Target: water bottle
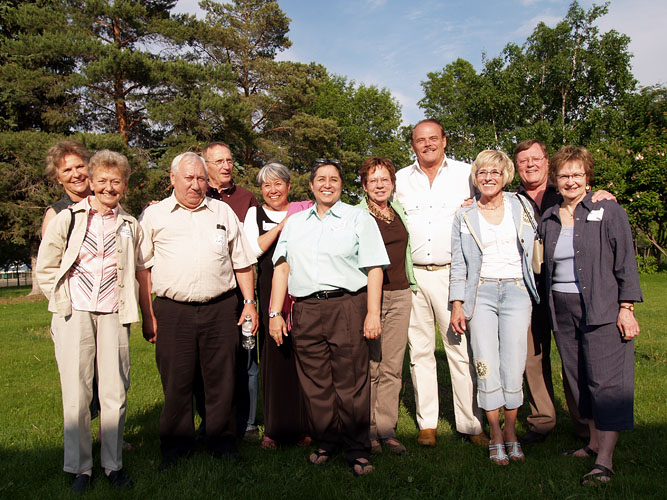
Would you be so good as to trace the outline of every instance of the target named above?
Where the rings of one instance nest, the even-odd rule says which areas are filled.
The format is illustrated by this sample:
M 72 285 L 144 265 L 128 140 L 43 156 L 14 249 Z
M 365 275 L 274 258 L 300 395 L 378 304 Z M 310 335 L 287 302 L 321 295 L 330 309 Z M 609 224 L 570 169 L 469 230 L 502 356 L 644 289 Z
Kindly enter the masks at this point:
M 250 350 L 254 348 L 256 344 L 256 340 L 252 333 L 252 320 L 250 315 L 246 315 L 244 320 L 242 324 L 242 347 L 246 349 L 246 350 Z

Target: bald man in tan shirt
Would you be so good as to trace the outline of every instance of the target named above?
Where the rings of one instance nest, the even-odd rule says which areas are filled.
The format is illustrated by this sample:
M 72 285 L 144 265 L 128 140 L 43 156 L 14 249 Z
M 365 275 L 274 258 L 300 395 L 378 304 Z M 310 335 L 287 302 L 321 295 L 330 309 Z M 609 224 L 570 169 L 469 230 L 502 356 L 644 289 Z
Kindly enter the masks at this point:
M 143 317 L 143 334 L 148 341 L 156 344 L 156 359 L 162 382 L 165 400 L 160 419 L 160 432 L 162 459 L 160 470 L 171 468 L 179 458 L 190 454 L 194 447 L 195 430 L 192 415 L 192 386 L 198 359 L 201 366 L 205 389 L 207 424 L 207 448 L 216 457 L 237 459 L 233 403 L 235 358 L 238 341 L 238 326 L 246 315 L 252 317 L 253 333 L 257 330 L 257 313 L 255 307 L 253 265 L 256 261 L 236 215 L 226 203 L 206 197 L 207 181 L 206 163 L 195 153 L 185 153 L 173 159 L 170 177 L 175 191 L 170 197 L 145 209 L 139 220 L 145 235 L 141 250 L 137 276 L 140 286 L 140 305 Z M 235 291 L 238 282 L 245 303 L 240 318 L 237 314 L 238 297 Z M 157 296 L 151 302 L 151 292 Z

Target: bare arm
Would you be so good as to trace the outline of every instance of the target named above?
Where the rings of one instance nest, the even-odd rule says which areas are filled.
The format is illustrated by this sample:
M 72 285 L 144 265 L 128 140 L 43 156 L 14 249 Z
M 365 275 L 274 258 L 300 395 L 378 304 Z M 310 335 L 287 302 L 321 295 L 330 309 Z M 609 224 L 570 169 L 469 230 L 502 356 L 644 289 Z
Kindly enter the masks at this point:
M 290 268 L 289 264 L 282 258 L 275 267 L 272 282 L 271 303 L 270 312 L 277 312 L 282 311 L 288 286 L 288 279 Z M 286 323 L 282 316 L 276 316 L 269 319 L 269 333 L 279 347 L 283 342 L 283 337 L 288 335 Z
M 52 208 L 48 208 L 45 213 L 42 223 L 41 228 L 41 237 L 43 240 L 46 230 L 46 229 L 52 219 L 55 217 L 56 213 L 54 209 Z
M 238 285 L 242 293 L 244 300 L 255 300 L 254 281 L 254 273 L 252 265 L 234 271 Z M 256 334 L 258 327 L 258 315 L 255 305 L 251 303 L 246 303 L 243 308 L 242 312 L 237 325 L 241 325 L 246 316 L 250 316 L 252 321 L 252 331 L 253 335 Z
M 270 246 L 274 243 L 279 236 L 283 228 L 288 217 L 285 217 L 278 225 L 274 227 L 270 230 L 263 234 L 258 237 L 257 241 L 258 245 L 263 252 L 266 252 Z
M 364 324 L 364 336 L 368 339 L 374 339 L 380 336 L 382 332 L 381 317 L 381 300 L 382 290 L 383 272 L 380 266 L 367 268 L 368 274 L 367 297 L 367 312 Z
M 152 299 L 152 286 L 151 269 L 145 269 L 136 272 L 136 277 L 139 284 L 139 304 L 142 314 L 142 332 L 145 339 L 151 343 L 155 343 L 157 339 L 157 321 L 154 313 Z

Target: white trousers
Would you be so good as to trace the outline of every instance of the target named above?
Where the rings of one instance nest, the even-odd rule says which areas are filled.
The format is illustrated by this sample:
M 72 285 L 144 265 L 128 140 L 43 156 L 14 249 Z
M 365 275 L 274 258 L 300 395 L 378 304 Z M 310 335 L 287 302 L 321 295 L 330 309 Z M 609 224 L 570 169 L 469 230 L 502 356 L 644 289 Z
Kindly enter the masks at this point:
M 130 358 L 129 353 L 129 325 L 121 325 L 117 313 L 101 314 L 73 310 L 72 315 L 65 317 L 53 314 L 51 332 L 61 381 L 64 427 L 64 471 L 78 475 L 93 468 L 90 411 L 89 407 L 92 397 L 92 384 L 95 371 L 98 375 L 98 390 L 100 403 L 101 457 L 101 467 L 115 471 L 122 469 L 122 450 L 124 426 L 126 413 L 126 394 L 129 387 Z
M 467 335 L 457 335 L 449 328 L 450 312 L 448 300 L 449 292 L 449 268 L 432 271 L 415 268 L 414 272 L 418 285 L 418 291 L 413 294 L 408 340 L 411 374 L 415 395 L 416 413 L 419 429 L 437 429 L 439 411 L 437 369 L 435 355 L 435 324 L 438 323 L 445 349 L 451 378 L 456 428 L 459 433 L 474 435 L 482 432 L 483 412 L 477 405 L 475 394 L 475 373 L 471 363 L 472 355 Z

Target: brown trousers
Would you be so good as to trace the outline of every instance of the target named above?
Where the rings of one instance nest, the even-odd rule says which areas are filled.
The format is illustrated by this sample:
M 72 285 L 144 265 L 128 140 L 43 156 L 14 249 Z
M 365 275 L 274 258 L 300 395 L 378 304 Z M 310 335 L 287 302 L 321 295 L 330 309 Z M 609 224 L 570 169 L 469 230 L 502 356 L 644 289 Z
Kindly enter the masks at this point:
M 369 458 L 370 445 L 369 434 L 370 410 L 369 357 L 368 348 L 363 333 L 363 323 L 365 318 L 367 294 L 363 292 L 355 295 L 346 295 L 326 300 L 308 299 L 295 302 L 293 310 L 292 340 L 297 360 L 297 371 L 304 394 L 306 410 L 312 437 L 318 442 L 321 449 L 331 452 L 336 450 L 341 440 L 346 446 L 345 455 L 349 463 L 359 458 Z

